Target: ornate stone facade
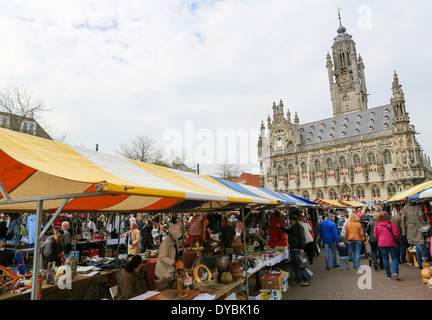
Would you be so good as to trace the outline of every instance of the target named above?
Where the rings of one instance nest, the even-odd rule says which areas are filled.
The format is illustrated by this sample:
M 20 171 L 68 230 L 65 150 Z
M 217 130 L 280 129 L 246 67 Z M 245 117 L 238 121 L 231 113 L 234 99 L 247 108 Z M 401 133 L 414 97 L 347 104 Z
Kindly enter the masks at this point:
M 267 129 L 262 121 L 258 147 L 258 157 L 260 164 L 260 180 L 261 186 L 271 189 L 295 194 L 312 200 L 320 198 L 325 199 L 368 201 L 376 203 L 385 200 L 396 193 L 432 178 L 432 170 L 429 157 L 425 155 L 415 136 L 416 132 L 406 111 L 404 95 L 396 71 L 394 74 L 390 104 L 367 109 L 367 93 L 363 61 L 361 57 L 357 56 L 356 47 L 352 37 L 340 23 L 332 48 L 332 57 L 327 53 L 326 65 L 329 77 L 330 95 L 333 107 L 333 117 L 301 125 L 296 112 L 292 123 L 290 110 L 285 115 L 283 102 L 273 103 L 273 116 L 267 118 Z

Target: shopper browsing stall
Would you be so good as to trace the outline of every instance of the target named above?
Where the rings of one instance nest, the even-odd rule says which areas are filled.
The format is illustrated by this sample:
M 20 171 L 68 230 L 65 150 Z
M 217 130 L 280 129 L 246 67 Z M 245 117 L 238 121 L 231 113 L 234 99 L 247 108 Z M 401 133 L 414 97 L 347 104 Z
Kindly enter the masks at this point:
M 118 293 L 115 298 L 117 300 L 125 300 L 130 299 L 144 293 L 148 291 L 147 279 L 146 272 L 142 268 L 143 261 L 140 255 L 135 255 L 126 265 L 122 272 L 122 276 L 120 281 L 118 285 Z
M 174 224 L 170 222 L 169 225 L 168 236 L 164 239 L 160 245 L 159 250 L 159 255 L 156 263 L 155 270 L 155 274 L 159 279 L 170 278 L 174 278 L 175 266 L 180 254 L 179 253 L 178 240 L 182 235 L 180 222 Z

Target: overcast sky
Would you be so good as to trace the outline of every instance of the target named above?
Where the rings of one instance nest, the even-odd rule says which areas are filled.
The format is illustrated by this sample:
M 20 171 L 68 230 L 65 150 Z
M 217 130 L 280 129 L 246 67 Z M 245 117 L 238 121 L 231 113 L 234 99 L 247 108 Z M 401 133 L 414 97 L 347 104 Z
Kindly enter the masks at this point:
M 393 72 L 397 71 L 406 99 L 407 111 L 419 134 L 417 138 L 427 155 L 432 155 L 432 142 L 430 113 L 432 28 L 430 20 L 432 1 L 397 1 L 313 0 L 309 1 L 273 0 L 98 0 L 36 0 L 0 0 L 0 87 L 25 87 L 41 98 L 52 111 L 41 115 L 53 137 L 66 136 L 65 143 L 92 149 L 99 143 L 99 152 L 116 154 L 120 144 L 140 135 L 149 135 L 165 147 L 168 154 L 174 147 L 177 153 L 186 152 L 186 164 L 195 167 L 199 162 L 201 174 L 214 174 L 215 164 L 227 159 L 240 165 L 247 172 L 259 173 L 256 146 L 260 124 L 272 111 L 272 102 L 282 100 L 291 113 L 298 112 L 300 124 L 332 117 L 327 71 L 325 65 L 338 25 L 337 8 L 341 7 L 342 23 L 353 38 L 364 61 L 370 108 L 390 103 Z M 223 137 L 231 134 L 230 144 L 223 144 Z

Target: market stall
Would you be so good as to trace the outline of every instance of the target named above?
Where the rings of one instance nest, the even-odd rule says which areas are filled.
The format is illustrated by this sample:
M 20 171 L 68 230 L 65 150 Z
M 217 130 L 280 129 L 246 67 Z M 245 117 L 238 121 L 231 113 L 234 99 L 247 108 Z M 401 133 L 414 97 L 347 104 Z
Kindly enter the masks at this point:
M 33 280 L 39 278 L 40 255 L 41 249 L 39 243 L 43 234 L 61 212 L 104 212 L 108 213 L 145 212 L 202 212 L 214 210 L 225 210 L 240 209 L 243 215 L 245 206 L 259 206 L 278 205 L 280 200 L 263 198 L 250 193 L 242 193 L 232 189 L 208 176 L 204 176 L 126 159 L 80 148 L 76 148 L 60 143 L 4 129 L 0 129 L 0 190 L 1 196 L 0 211 L 12 213 L 28 212 L 36 214 Z M 52 220 L 41 230 L 43 212 L 53 212 Z M 39 281 L 32 281 L 32 299 L 36 299 Z

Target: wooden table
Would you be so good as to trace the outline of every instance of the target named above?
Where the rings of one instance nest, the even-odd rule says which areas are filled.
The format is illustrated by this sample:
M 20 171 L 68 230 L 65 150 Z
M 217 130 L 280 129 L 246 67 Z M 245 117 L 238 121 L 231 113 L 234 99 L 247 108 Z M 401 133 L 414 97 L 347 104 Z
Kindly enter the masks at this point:
M 42 291 L 41 300 L 67 300 L 71 299 L 76 300 L 89 300 L 94 299 L 100 286 L 105 286 L 106 284 L 108 275 L 114 273 L 115 269 L 103 270 L 97 275 L 91 276 L 76 275 L 72 280 L 72 289 L 66 289 L 68 288 L 60 289 L 58 284 L 48 285 L 44 279 L 42 282 Z M 31 300 L 31 292 L 22 294 L 20 293 L 7 292 L 0 295 L 0 300 Z

